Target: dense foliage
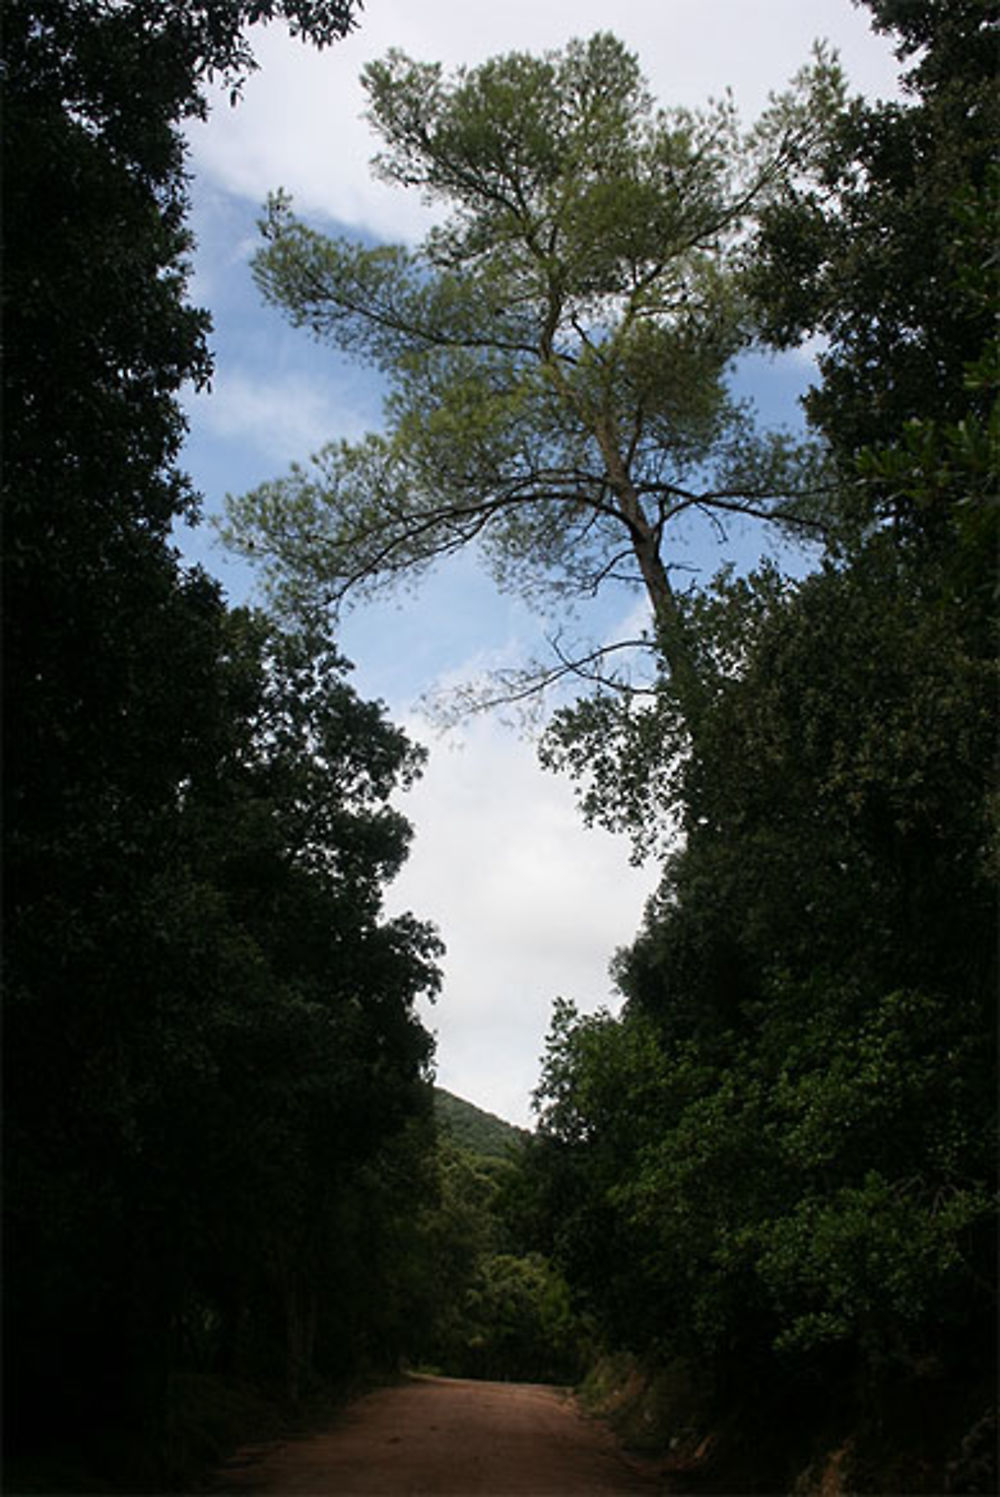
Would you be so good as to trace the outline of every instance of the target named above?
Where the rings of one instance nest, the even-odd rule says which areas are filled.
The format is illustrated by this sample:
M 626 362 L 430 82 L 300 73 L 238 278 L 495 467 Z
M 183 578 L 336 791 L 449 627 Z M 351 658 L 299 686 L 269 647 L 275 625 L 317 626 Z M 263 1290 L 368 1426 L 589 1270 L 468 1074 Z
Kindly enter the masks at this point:
M 435 1115 L 440 1133 L 459 1148 L 482 1157 L 504 1159 L 509 1159 L 526 1137 L 527 1132 L 439 1087 L 434 1088 Z
M 565 1278 L 536 1246 L 521 1170 L 521 1158 L 528 1135 L 448 1094 L 436 1091 L 440 1123 L 435 1177 L 411 1239 L 411 1336 L 407 1349 L 411 1357 L 450 1375 L 521 1381 L 571 1382 L 583 1371 L 590 1342 L 585 1324 L 574 1310 Z M 458 1143 L 454 1119 L 474 1124 L 473 1135 Z
M 541 1136 L 532 1160 L 550 1250 L 610 1341 L 661 1363 L 682 1358 L 723 1410 L 796 1398 L 799 1435 L 834 1407 L 841 1431 L 879 1428 L 901 1443 L 892 1477 L 865 1472 L 861 1437 L 851 1479 L 867 1490 L 996 1490 L 967 1469 L 991 1397 L 996 1303 L 996 540 L 995 143 L 994 6 L 872 5 L 910 63 L 902 104 L 848 106 L 832 128 L 819 171 L 768 208 L 748 269 L 763 332 L 786 343 L 820 332 L 829 340 L 807 409 L 842 477 L 825 516 L 828 550 L 819 570 L 795 585 L 769 568 L 741 580 L 726 575 L 690 612 L 710 693 L 691 747 L 667 685 L 652 708 L 599 699 L 565 712 L 550 732 L 548 758 L 578 773 L 587 814 L 632 832 L 642 850 L 680 829 L 639 938 L 616 962 L 625 1005 L 619 1019 L 558 1008 L 539 1090 Z M 891 1414 L 906 1401 L 935 1415 L 893 1435 Z M 941 1437 L 921 1465 L 926 1430 Z M 809 1419 L 800 1400 L 817 1389 Z
M 210 580 L 179 565 L 169 529 L 196 504 L 177 461 L 184 430 L 177 391 L 208 378 L 207 317 L 185 302 L 187 240 L 182 118 L 205 111 L 204 84 L 220 76 L 235 90 L 252 61 L 243 23 L 278 15 L 319 45 L 347 31 L 350 4 L 12 2 L 4 12 L 5 363 L 4 542 L 5 829 L 5 1432 L 9 1455 L 44 1454 L 43 1489 L 109 1477 L 163 1487 L 170 1379 L 180 1368 L 233 1373 L 298 1394 L 313 1369 L 337 1373 L 398 1348 L 404 1314 L 385 1294 L 396 1215 L 411 1209 L 430 1132 L 429 1037 L 413 1015 L 413 998 L 435 988 L 435 936 L 413 919 L 383 920 L 380 890 L 405 856 L 409 832 L 388 798 L 420 768 L 417 751 L 346 683 L 344 663 L 320 628 L 283 634 L 257 615 L 228 611 Z M 64 1444 L 73 1463 L 63 1476 L 51 1465 Z

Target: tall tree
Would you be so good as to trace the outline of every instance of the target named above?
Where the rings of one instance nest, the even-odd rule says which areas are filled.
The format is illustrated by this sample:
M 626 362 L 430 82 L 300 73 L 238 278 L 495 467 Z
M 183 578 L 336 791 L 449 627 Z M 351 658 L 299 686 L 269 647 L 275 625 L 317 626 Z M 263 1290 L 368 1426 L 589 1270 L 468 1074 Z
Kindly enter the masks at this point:
M 182 120 L 205 113 L 211 79 L 237 89 L 254 60 L 245 25 L 283 16 L 301 37 L 323 46 L 349 30 L 355 6 L 346 0 L 190 4 L 175 0 L 11 0 L 4 13 L 4 412 L 5 964 L 7 1373 L 8 1441 L 51 1440 L 53 1414 L 69 1437 L 125 1414 L 158 1417 L 182 1270 L 205 1196 L 185 1197 L 185 1176 L 204 1144 L 203 1124 L 218 1121 L 223 1141 L 246 1127 L 255 1099 L 208 1107 L 236 992 L 247 996 L 243 1022 L 255 1067 L 268 1060 L 265 1014 L 291 1056 L 323 1027 L 282 975 L 267 989 L 267 964 L 229 907 L 235 891 L 204 872 L 209 849 L 191 846 L 191 787 L 218 765 L 224 738 L 247 728 L 219 591 L 203 575 L 183 571 L 169 541 L 172 522 L 197 506 L 178 461 L 185 424 L 176 397 L 185 381 L 204 382 L 210 370 L 207 315 L 186 304 L 188 238 Z M 370 971 L 355 997 L 369 995 L 370 1031 L 355 1053 L 357 1076 L 376 1075 L 380 1054 L 397 1019 L 392 1005 L 409 989 L 408 942 L 375 939 Z M 268 811 L 257 808 L 258 857 L 276 859 Z M 361 879 L 364 847 L 348 836 L 333 858 L 351 861 Z M 319 809 L 308 839 L 348 829 Z M 373 890 L 385 861 L 373 844 L 365 880 Z M 240 834 L 252 842 L 250 812 Z M 282 1175 L 271 1154 L 270 1183 Z
M 770 570 L 745 579 L 722 578 L 698 603 L 696 635 L 716 684 L 693 755 L 684 756 L 674 706 L 663 693 L 648 711 L 588 702 L 556 719 L 549 756 L 583 778 L 585 809 L 648 844 L 666 812 L 674 844 L 639 938 L 616 964 L 627 1003 L 620 1022 L 557 1014 L 543 1083 L 540 1170 L 565 1262 L 614 1335 L 662 1358 L 682 1350 L 711 1372 L 725 1413 L 750 1380 L 769 1397 L 819 1386 L 843 1400 L 841 1435 L 851 1432 L 850 1481 L 863 1490 L 961 1490 L 990 1485 L 986 1404 L 995 1386 L 995 1284 L 996 910 L 996 537 L 995 178 L 987 147 L 997 96 L 986 82 L 994 5 L 876 4 L 877 22 L 895 31 L 910 80 L 904 104 L 850 104 L 834 122 L 815 177 L 793 182 L 765 212 L 750 280 L 773 335 L 790 341 L 819 330 L 830 339 L 808 407 L 842 475 L 830 502 L 831 546 L 819 570 L 796 584 Z M 597 1221 L 630 1268 L 605 1276 L 588 1270 L 587 1231 Z
M 377 366 L 391 381 L 384 434 L 326 447 L 312 465 L 230 503 L 229 540 L 266 564 L 285 602 L 327 605 L 420 572 L 442 557 L 476 542 L 500 584 L 556 601 L 590 596 L 606 584 L 624 581 L 646 589 L 654 636 L 691 715 L 703 695 L 676 589 L 673 531 L 694 510 L 792 520 L 802 476 L 780 440 L 760 441 L 726 387 L 726 369 L 750 337 L 733 265 L 738 238 L 787 175 L 800 167 L 840 91 L 837 70 L 821 59 L 746 133 L 727 101 L 705 112 L 655 109 L 634 57 L 611 34 L 600 34 L 540 58 L 514 52 L 446 79 L 440 66 L 416 63 L 397 52 L 364 70 L 372 120 L 384 143 L 378 173 L 451 210 L 417 250 L 329 240 L 295 218 L 282 194 L 271 200 L 254 272 L 265 295 L 302 327 Z
M 856 560 L 871 547 L 863 566 L 871 577 L 906 567 L 907 585 L 930 607 L 959 608 L 951 618 L 977 661 L 992 659 L 999 512 L 995 500 L 1000 411 L 998 403 L 995 233 L 999 180 L 994 157 L 1000 110 L 995 81 L 997 6 L 985 0 L 955 6 L 872 2 L 874 24 L 894 35 L 902 67 L 903 101 L 886 103 L 852 99 L 828 117 L 808 170 L 781 182 L 760 212 L 757 231 L 744 248 L 745 288 L 763 338 L 782 349 L 819 335 L 826 345 L 818 360 L 819 381 L 804 396 L 806 414 L 840 479 L 823 490 L 823 533 L 830 562 Z M 641 853 L 669 841 L 677 827 L 669 809 L 683 793 L 680 771 L 686 739 L 673 697 L 660 690 L 652 701 L 600 695 L 559 713 L 542 750 L 546 762 L 576 775 L 586 816 L 631 833 Z M 725 624 L 709 593 L 690 609 L 690 637 L 701 677 L 721 688 L 746 659 L 746 631 L 780 580 L 772 576 Z
M 215 754 L 207 755 L 185 793 L 172 884 L 188 897 L 171 924 L 177 940 L 199 939 L 197 970 L 174 975 L 169 1020 L 180 1070 L 201 1049 L 203 1085 L 168 1070 L 159 1105 L 159 1136 L 175 1140 L 179 1120 L 204 1135 L 197 1164 L 188 1164 L 188 1202 L 176 1229 L 187 1250 L 183 1290 L 216 1315 L 215 1358 L 227 1370 L 278 1377 L 294 1401 L 315 1364 L 342 1373 L 366 1347 L 366 1317 L 380 1321 L 385 1347 L 404 1330 L 381 1310 L 386 1265 L 368 1248 L 368 1238 L 411 1200 L 405 1177 L 422 1137 L 409 1126 L 430 1116 L 430 1037 L 412 1010 L 415 998 L 437 987 L 435 934 L 411 917 L 382 918 L 383 888 L 405 859 L 411 830 L 388 798 L 418 773 L 424 756 L 387 722 L 380 706 L 360 701 L 345 679 L 345 663 L 322 633 L 284 635 L 260 617 L 236 613 L 227 622 L 223 676 L 234 689 Z M 395 1160 L 391 1189 L 375 1190 L 370 1175 Z M 187 906 L 205 903 L 204 924 Z M 347 1324 L 335 1323 L 350 1301 Z

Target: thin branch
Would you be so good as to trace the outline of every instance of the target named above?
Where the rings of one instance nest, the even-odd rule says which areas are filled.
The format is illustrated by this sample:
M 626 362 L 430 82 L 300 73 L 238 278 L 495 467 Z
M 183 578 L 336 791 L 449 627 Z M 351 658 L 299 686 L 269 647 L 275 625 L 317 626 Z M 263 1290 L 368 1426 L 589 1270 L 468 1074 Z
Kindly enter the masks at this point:
M 594 670 L 587 669 L 592 663 L 620 650 L 655 650 L 654 642 L 645 636 L 637 640 L 625 640 L 599 647 L 585 655 L 574 659 L 567 656 L 560 647 L 558 636 L 548 637 L 547 641 L 561 662 L 562 674 L 572 674 L 592 684 L 597 684 L 630 696 L 655 695 L 655 687 L 637 687 L 632 684 Z
M 632 696 L 655 695 L 655 687 L 640 687 L 588 669 L 593 662 L 618 651 L 642 649 L 653 650 L 654 646 L 648 638 L 620 641 L 596 648 L 577 658 L 569 658 L 558 648 L 558 641 L 549 638 L 547 642 L 557 655 L 560 664 L 548 667 L 537 665 L 529 670 L 491 673 L 490 681 L 496 689 L 477 692 L 474 686 L 466 686 L 446 695 L 460 699 L 460 711 L 485 712 L 500 707 L 517 707 L 529 702 L 537 703 L 543 694 L 553 686 L 571 676 Z M 436 715 L 440 718 L 447 718 L 439 695 Z
M 649 484 L 639 486 L 642 493 L 656 492 L 682 495 L 681 500 L 662 511 L 663 525 L 689 509 L 698 508 L 705 510 L 716 509 L 745 515 L 750 518 L 794 524 L 825 532 L 825 523 L 817 518 L 760 507 L 743 488 L 731 488 L 694 493 L 687 492 L 674 485 Z M 775 500 L 789 501 L 803 495 L 789 491 L 774 495 Z M 754 497 L 764 498 L 763 494 Z

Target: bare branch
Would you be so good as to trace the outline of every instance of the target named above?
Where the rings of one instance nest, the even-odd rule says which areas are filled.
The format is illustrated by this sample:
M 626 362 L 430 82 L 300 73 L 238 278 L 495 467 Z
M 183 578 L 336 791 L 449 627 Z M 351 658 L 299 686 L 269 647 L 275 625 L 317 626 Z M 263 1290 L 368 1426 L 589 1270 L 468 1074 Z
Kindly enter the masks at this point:
M 441 727 L 450 727 L 465 717 L 508 708 L 527 709 L 519 714 L 522 725 L 536 721 L 546 693 L 570 679 L 583 680 L 589 685 L 633 698 L 656 696 L 656 687 L 637 685 L 593 668 L 595 663 L 619 652 L 643 650 L 655 656 L 655 646 L 650 638 L 642 636 L 596 647 L 578 656 L 570 656 L 559 647 L 558 637 L 546 639 L 559 660 L 557 665 L 544 665 L 536 661 L 521 669 L 492 671 L 485 680 L 426 694 L 421 703 L 428 716 Z

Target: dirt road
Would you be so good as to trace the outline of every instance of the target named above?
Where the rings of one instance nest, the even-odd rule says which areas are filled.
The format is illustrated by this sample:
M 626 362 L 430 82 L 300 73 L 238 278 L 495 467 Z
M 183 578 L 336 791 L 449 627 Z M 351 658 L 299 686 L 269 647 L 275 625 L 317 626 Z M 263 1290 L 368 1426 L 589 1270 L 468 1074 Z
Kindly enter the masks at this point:
M 226 1493 L 283 1494 L 308 1494 L 312 1497 L 418 1497 L 610 1497 L 614 1494 L 656 1494 L 658 1484 L 619 1454 L 604 1427 L 584 1420 L 567 1394 L 549 1387 L 415 1377 L 406 1384 L 373 1392 L 350 1407 L 327 1432 L 296 1439 L 270 1449 L 242 1452 L 224 1473 L 220 1489 Z

